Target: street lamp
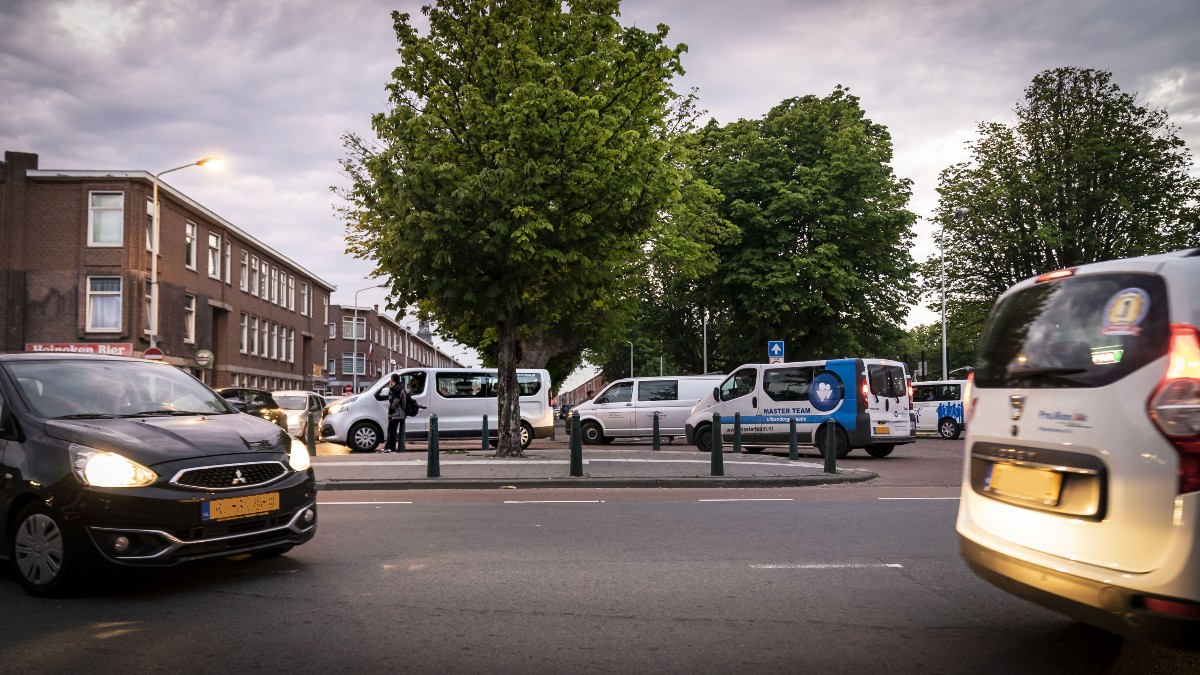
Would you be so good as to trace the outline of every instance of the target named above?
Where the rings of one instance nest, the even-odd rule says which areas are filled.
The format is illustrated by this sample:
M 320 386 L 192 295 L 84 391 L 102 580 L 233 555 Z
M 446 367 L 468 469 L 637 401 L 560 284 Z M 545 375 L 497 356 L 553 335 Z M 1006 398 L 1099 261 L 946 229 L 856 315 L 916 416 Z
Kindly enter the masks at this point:
M 941 300 L 942 328 L 941 371 L 942 379 L 949 379 L 948 366 L 947 343 L 946 305 L 945 282 L 944 249 L 945 222 L 941 230 L 940 247 L 941 259 L 940 263 L 941 271 Z M 954 210 L 953 217 L 957 219 L 965 217 L 969 212 L 968 208 L 960 206 Z
M 708 312 L 706 308 L 703 318 L 703 373 L 707 375 L 708 371 L 707 344 L 707 332 Z
M 158 311 L 159 297 L 157 275 L 157 264 L 160 248 L 160 220 L 158 194 L 160 177 L 165 174 L 194 166 L 201 166 L 216 169 L 223 167 L 223 159 L 218 156 L 210 156 L 197 161 L 162 171 L 153 176 L 152 252 L 150 280 L 151 288 L 150 327 L 150 348 L 157 348 L 158 324 Z
M 630 348 L 630 364 L 631 372 L 630 377 L 633 378 L 634 376 L 634 346 L 632 342 L 629 342 Z
M 360 292 L 367 290 L 386 287 L 386 284 L 378 284 L 357 290 L 354 295 L 353 324 L 353 353 L 352 357 L 353 373 L 353 382 L 352 393 L 357 394 L 358 376 L 358 363 L 357 359 L 358 353 L 357 349 L 358 337 L 357 321 L 358 315 L 358 303 L 357 299 Z

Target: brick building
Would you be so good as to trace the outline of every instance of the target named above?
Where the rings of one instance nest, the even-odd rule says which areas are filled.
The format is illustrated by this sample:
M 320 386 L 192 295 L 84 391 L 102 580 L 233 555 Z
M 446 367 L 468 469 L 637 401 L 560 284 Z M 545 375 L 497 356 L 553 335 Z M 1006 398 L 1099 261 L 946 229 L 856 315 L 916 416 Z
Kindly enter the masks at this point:
M 378 306 L 362 307 L 332 305 L 329 312 L 328 355 L 326 363 L 331 390 L 334 394 L 361 391 L 386 374 L 400 368 L 425 366 L 449 368 L 464 367 L 461 363 L 432 344 L 432 337 L 427 323 L 421 321 L 416 331 L 379 312 Z
M 150 297 L 153 174 L 143 171 L 75 170 L 38 170 L 38 155 L 9 151 L 0 165 L 0 351 L 71 350 L 142 356 L 150 345 Z M 157 345 L 166 361 L 189 370 L 213 387 L 240 385 L 272 389 L 295 388 L 327 391 L 329 299 L 335 287 L 175 189 L 159 181 L 160 243 L 158 260 L 159 310 Z

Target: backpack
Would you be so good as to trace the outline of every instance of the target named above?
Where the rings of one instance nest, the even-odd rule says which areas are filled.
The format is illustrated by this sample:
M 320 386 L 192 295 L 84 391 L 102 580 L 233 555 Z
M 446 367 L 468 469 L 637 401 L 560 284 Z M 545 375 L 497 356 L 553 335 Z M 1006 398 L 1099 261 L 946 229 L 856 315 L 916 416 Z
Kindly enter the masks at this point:
M 404 397 L 404 412 L 406 417 L 411 417 L 415 416 L 419 413 L 420 407 L 416 401 L 412 397 L 412 396 L 406 393 Z

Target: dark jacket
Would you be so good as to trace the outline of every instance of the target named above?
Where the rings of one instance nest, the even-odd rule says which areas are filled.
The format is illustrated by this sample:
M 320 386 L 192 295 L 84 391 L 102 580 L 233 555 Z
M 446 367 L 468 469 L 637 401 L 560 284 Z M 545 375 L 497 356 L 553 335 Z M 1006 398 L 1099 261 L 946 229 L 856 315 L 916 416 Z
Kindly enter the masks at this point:
M 404 411 L 406 400 L 408 395 L 404 388 L 403 383 L 398 383 L 389 388 L 388 399 L 388 415 L 389 419 L 406 419 L 405 409 Z

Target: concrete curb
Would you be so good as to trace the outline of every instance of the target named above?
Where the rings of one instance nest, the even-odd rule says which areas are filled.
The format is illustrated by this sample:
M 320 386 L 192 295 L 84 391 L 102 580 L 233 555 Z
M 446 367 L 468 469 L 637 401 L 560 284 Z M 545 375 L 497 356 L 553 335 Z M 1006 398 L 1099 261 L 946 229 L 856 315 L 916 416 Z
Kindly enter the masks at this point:
M 866 482 L 879 477 L 875 472 L 859 470 L 832 475 L 821 474 L 804 476 L 736 477 L 640 477 L 630 478 L 608 477 L 566 477 L 511 479 L 483 478 L 355 479 L 317 480 L 318 491 L 377 490 L 478 489 L 502 489 L 508 487 L 519 489 L 544 488 L 750 488 L 799 487 Z

